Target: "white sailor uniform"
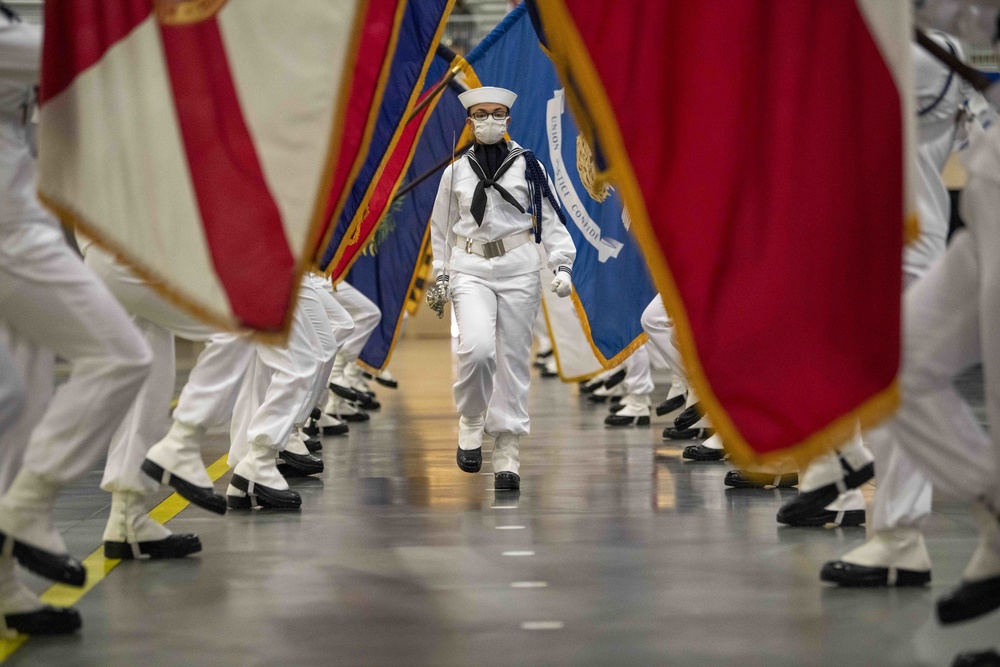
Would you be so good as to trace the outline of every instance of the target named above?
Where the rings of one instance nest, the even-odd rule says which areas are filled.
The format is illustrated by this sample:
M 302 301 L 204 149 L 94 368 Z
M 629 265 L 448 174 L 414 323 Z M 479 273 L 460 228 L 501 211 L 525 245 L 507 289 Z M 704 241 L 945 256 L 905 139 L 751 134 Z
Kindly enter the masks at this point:
M 533 244 L 532 215 L 514 208 L 494 187 L 486 188 L 486 207 L 481 227 L 470 210 L 479 179 L 467 154 L 444 169 L 431 218 L 435 274 L 445 271 L 445 257 L 450 254 L 450 293 L 459 329 L 458 376 L 453 392 L 461 418 L 460 447 L 466 450 L 479 449 L 483 432 L 500 439 L 493 456 L 494 472 L 518 472 L 519 464 L 517 437 L 529 433 L 528 398 L 532 328 L 541 302 L 540 256 Z M 546 198 L 542 196 L 541 240 L 550 270 L 572 266 L 576 253 L 573 241 Z M 496 181 L 527 210 L 530 201 L 523 156 L 518 154 L 519 145 L 509 141 L 511 166 Z

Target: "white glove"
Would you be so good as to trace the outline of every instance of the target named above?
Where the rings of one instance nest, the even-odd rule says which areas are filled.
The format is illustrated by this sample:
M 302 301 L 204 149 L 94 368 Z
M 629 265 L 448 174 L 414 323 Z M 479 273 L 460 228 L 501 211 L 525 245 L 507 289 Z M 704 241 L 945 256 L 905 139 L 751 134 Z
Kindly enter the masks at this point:
M 557 271 L 554 279 L 551 285 L 551 291 L 556 293 L 559 297 L 564 298 L 570 295 L 572 291 L 571 269 L 565 266 L 560 266 Z

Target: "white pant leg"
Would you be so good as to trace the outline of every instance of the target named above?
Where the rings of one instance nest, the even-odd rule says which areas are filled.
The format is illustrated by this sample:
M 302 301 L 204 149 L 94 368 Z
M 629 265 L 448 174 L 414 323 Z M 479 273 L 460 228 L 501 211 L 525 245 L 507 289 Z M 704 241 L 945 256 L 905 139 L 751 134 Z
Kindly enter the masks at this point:
M 134 322 L 153 352 L 153 359 L 148 377 L 136 395 L 133 403 L 112 438 L 101 484 L 102 489 L 109 492 L 124 491 L 147 494 L 160 486 L 141 471 L 141 466 L 150 448 L 165 436 L 170 428 L 171 421 L 169 412 L 176 374 L 174 336 L 170 331 L 157 324 L 141 318 L 133 318 Z
M 953 386 L 954 376 L 981 358 L 979 305 L 980 269 L 977 253 L 977 240 L 968 230 L 957 235 L 941 260 L 906 293 L 904 312 L 904 353 L 901 376 L 902 402 L 895 418 L 890 424 L 900 446 L 927 475 L 936 489 L 972 501 L 998 485 L 991 444 Z M 987 384 L 987 402 L 991 394 Z M 968 188 L 962 198 L 971 194 Z
M 247 454 L 251 443 L 283 449 L 292 430 L 307 405 L 311 409 L 312 392 L 320 369 L 321 345 L 307 310 L 318 303 L 313 289 L 304 285 L 300 288 L 299 303 L 295 311 L 287 342 L 284 346 L 256 345 L 256 358 L 251 372 L 245 379 L 239 394 L 231 432 L 232 441 L 229 458 L 230 465 L 235 465 Z
M 0 342 L 0 434 L 17 421 L 25 402 L 25 388 L 15 361 L 10 352 L 4 344 Z
M 6 430 L 0 433 L 0 495 L 6 492 L 13 479 L 21 467 L 32 431 L 43 417 L 54 389 L 55 356 L 51 351 L 11 335 L 4 329 L 0 327 L 0 339 L 10 352 L 10 356 L 23 382 L 25 397 L 19 416 Z
M 884 425 L 868 433 L 868 445 L 875 457 L 876 471 L 876 489 L 869 526 L 872 531 L 876 532 L 898 528 L 917 528 L 930 513 L 932 508 L 933 490 L 930 481 L 899 446 L 890 428 Z M 920 276 L 904 273 L 904 290 L 912 286 Z
M 228 333 L 219 333 L 211 336 L 199 356 L 180 395 L 173 417 L 177 421 L 206 429 L 230 423 L 233 419 L 236 399 L 244 378 L 255 359 L 255 345 L 244 337 Z
M 530 422 L 527 410 L 530 384 L 530 353 L 532 338 L 532 325 L 541 303 L 541 284 L 538 272 L 490 281 L 496 296 L 496 368 L 493 394 L 489 402 L 486 419 L 485 432 L 490 435 L 508 432 L 518 436 L 530 433 Z
M 156 487 L 140 468 L 150 448 L 164 437 L 170 428 L 169 405 L 173 392 L 176 371 L 174 333 L 189 340 L 204 340 L 212 336 L 215 330 L 184 312 L 155 292 L 148 283 L 108 253 L 95 246 L 87 246 L 84 262 L 102 281 L 132 316 L 134 322 L 153 351 L 153 362 L 150 373 L 131 408 L 112 438 L 102 484 L 103 490 L 145 493 Z
M 673 323 L 667 312 L 661 295 L 657 294 L 644 311 L 641 317 L 641 322 L 643 329 L 647 334 L 649 341 L 666 362 L 677 377 L 687 384 L 687 380 L 681 359 L 680 352 L 676 345 Z
M 871 530 L 878 531 L 907 527 L 917 528 L 932 509 L 932 484 L 899 445 L 891 429 L 885 426 L 873 430 L 867 434 L 868 445 L 875 457 L 876 487 L 871 520 Z
M 349 317 L 344 309 L 323 286 L 317 285 L 315 281 L 309 280 L 311 289 L 300 293 L 300 303 L 313 328 L 318 346 L 316 359 L 319 365 L 308 397 L 296 418 L 295 425 L 301 427 L 314 409 L 325 404 L 327 384 L 339 346 L 333 322 L 342 320 L 344 316 Z
M 476 419 L 485 415 L 494 391 L 494 376 L 497 366 L 497 297 L 485 279 L 455 272 L 451 277 L 451 300 L 459 331 L 457 351 L 458 363 L 457 380 L 453 388 L 455 399 L 459 414 L 469 419 Z
M 361 292 L 346 282 L 340 282 L 332 293 L 337 302 L 348 312 L 353 321 L 353 330 L 342 342 L 340 351 L 350 363 L 356 360 L 373 332 L 381 320 L 381 313 L 378 307 Z
M 647 395 L 653 392 L 655 387 L 652 377 L 652 369 L 649 352 L 645 343 L 635 351 L 625 362 L 626 375 L 623 381 L 623 389 L 627 394 L 640 395 Z
M 148 374 L 152 352 L 121 307 L 66 243 L 60 228 L 46 223 L 27 223 L 15 226 L 0 226 L 0 312 L 15 335 L 47 348 L 72 364 L 69 380 L 57 389 L 46 413 L 32 433 L 23 468 L 57 484 L 65 484 L 86 473 L 107 448 L 113 434 Z

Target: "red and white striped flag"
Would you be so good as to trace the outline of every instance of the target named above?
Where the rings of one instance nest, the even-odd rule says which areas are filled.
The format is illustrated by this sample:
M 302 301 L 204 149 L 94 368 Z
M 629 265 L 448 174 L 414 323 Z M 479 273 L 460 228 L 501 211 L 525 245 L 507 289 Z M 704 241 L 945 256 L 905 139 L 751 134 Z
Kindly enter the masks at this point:
M 912 91 L 910 0 L 784 0 L 608 2 L 601 0 L 539 0 L 537 4 L 553 57 L 581 129 L 593 138 L 606 170 L 597 175 L 619 186 L 657 285 L 676 321 L 687 373 L 728 449 L 744 461 L 793 456 L 803 461 L 851 438 L 858 422 L 867 427 L 890 414 L 896 405 L 900 339 L 901 259 L 905 221 L 912 221 Z
M 50 0 L 46 4 L 40 130 L 40 195 L 61 217 L 118 255 L 179 305 L 220 327 L 282 333 L 287 322 L 301 272 L 308 268 L 329 217 L 324 215 L 327 199 L 349 187 L 358 155 L 365 155 L 369 126 L 377 109 L 405 0 L 335 0 L 283 3 L 266 0 Z

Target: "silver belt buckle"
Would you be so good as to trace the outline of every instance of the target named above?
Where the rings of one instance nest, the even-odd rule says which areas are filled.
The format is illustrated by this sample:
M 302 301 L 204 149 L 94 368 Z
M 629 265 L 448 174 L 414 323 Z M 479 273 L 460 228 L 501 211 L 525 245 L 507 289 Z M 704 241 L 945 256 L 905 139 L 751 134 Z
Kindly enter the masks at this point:
M 474 241 L 470 238 L 466 238 L 466 240 L 465 249 L 467 253 L 472 254 L 473 252 L 473 245 Z
M 503 240 L 502 239 L 484 244 L 484 256 L 488 259 L 490 259 L 501 256 L 505 253 L 505 248 Z

